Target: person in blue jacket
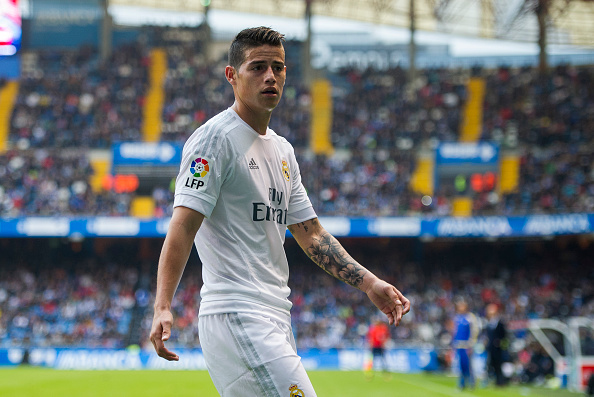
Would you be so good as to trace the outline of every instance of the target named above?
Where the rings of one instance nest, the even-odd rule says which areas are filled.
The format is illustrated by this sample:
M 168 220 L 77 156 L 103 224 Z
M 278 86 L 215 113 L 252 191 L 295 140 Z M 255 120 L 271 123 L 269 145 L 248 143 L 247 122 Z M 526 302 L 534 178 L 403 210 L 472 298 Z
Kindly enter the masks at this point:
M 463 390 L 466 386 L 474 389 L 475 383 L 475 379 L 473 374 L 471 361 L 473 349 L 477 339 L 478 333 L 478 323 L 476 317 L 468 311 L 468 303 L 463 300 L 459 300 L 456 304 L 456 315 L 454 319 L 454 332 L 452 345 L 457 357 L 460 373 L 458 387 Z

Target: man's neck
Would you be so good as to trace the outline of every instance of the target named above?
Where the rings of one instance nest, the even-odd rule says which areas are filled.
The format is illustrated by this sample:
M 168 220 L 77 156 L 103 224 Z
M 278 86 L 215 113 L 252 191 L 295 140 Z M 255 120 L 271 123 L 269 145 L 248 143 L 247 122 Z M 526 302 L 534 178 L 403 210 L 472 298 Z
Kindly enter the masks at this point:
M 237 101 L 232 105 L 232 109 L 237 113 L 240 118 L 256 131 L 259 135 L 266 135 L 267 130 L 270 120 L 272 112 L 268 112 L 260 114 L 257 114 L 242 106 Z

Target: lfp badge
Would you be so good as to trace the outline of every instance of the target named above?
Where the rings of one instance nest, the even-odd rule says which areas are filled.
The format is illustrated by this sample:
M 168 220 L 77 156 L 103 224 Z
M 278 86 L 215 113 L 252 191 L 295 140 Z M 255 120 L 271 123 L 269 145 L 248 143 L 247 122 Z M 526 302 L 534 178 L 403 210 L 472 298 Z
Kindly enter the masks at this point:
M 204 177 L 208 174 L 209 170 L 208 160 L 201 158 L 196 158 L 196 159 L 192 161 L 190 169 L 191 174 L 195 177 Z

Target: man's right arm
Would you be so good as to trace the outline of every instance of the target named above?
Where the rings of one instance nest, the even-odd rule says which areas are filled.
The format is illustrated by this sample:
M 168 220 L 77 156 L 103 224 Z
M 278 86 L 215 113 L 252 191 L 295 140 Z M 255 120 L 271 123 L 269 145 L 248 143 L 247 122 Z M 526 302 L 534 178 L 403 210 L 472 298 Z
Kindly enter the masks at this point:
M 162 250 L 159 261 L 157 279 L 157 288 L 154 306 L 154 315 L 150 338 L 158 355 L 170 361 L 176 361 L 180 358 L 164 346 L 164 341 L 168 340 L 171 334 L 171 329 L 173 318 L 171 311 L 171 303 L 190 254 L 195 236 L 203 221 L 205 215 L 188 208 L 179 206 L 174 209 Z

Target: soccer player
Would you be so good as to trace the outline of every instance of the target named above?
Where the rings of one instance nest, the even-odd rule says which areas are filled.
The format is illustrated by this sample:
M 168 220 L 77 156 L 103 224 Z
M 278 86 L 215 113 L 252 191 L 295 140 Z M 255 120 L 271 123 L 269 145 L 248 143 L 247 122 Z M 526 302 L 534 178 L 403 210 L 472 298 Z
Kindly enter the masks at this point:
M 225 69 L 225 76 L 233 88 L 235 100 L 231 107 L 214 117 L 194 132 L 185 144 L 175 191 L 174 210 L 159 261 L 153 323 L 150 338 L 159 356 L 169 360 L 178 360 L 179 356 L 163 345 L 170 338 L 173 319 L 170 307 L 194 241 L 202 262 L 204 284 L 201 291 L 199 331 L 201 345 L 209 374 L 222 397 L 260 396 L 316 396 L 315 392 L 297 353 L 291 328 L 288 280 L 289 270 L 283 246 L 287 227 L 300 246 L 315 263 L 331 275 L 363 291 L 387 317 L 390 324 L 398 325 L 403 315 L 410 311 L 410 302 L 398 289 L 377 277 L 353 259 L 333 236 L 324 229 L 318 220 L 303 186 L 292 146 L 268 127 L 272 111 L 280 101 L 286 77 L 284 35 L 265 27 L 246 29 L 237 34 L 229 49 L 229 64 Z
M 468 380 L 468 385 L 471 389 L 475 387 L 475 380 L 472 368 L 472 361 L 471 363 L 473 348 L 478 338 L 478 323 L 476 317 L 468 311 L 468 306 L 467 302 L 463 300 L 459 300 L 455 305 L 457 313 L 454 320 L 454 324 L 453 347 L 457 355 L 460 374 L 459 375 L 459 381 L 458 385 L 460 389 L 464 389 Z

